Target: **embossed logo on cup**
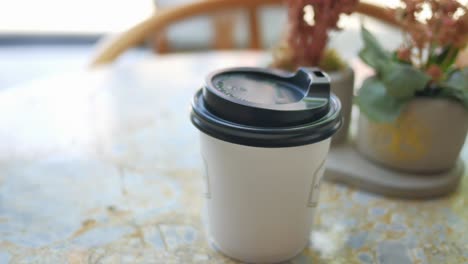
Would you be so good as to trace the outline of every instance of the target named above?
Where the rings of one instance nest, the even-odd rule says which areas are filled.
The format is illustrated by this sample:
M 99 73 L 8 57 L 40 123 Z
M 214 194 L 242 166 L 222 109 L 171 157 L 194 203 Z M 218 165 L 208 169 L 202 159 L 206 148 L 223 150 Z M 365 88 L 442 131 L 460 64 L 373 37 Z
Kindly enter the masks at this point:
M 317 206 L 318 202 L 320 187 L 321 179 L 323 175 L 324 172 L 326 159 L 324 159 L 320 164 L 320 165 L 316 171 L 314 172 L 312 184 L 310 189 L 308 203 L 308 207 L 312 207 L 314 208 Z
M 205 158 L 202 155 L 203 165 L 204 163 L 203 169 L 204 187 L 205 185 L 204 192 L 204 196 L 208 199 L 212 198 L 211 197 L 210 184 L 209 179 L 208 166 Z

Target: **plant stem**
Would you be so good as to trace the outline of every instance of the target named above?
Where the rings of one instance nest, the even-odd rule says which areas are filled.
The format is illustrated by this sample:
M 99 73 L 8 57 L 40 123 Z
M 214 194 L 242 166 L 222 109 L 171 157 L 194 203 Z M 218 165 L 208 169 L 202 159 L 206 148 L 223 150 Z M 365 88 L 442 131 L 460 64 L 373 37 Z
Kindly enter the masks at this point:
M 455 52 L 457 52 L 457 49 L 452 46 L 449 49 L 449 50 L 446 57 L 444 59 L 441 64 L 441 67 L 444 69 L 449 66 L 450 63 L 455 55 L 456 55 Z
M 418 53 L 419 65 L 420 69 L 423 69 L 423 64 L 424 66 L 423 59 L 423 49 L 418 47 L 417 50 L 418 48 Z
M 432 58 L 432 53 L 434 52 L 434 48 L 433 43 L 431 40 L 429 43 L 427 58 L 425 65 L 425 69 L 426 69 L 429 67 L 430 61 L 431 56 Z

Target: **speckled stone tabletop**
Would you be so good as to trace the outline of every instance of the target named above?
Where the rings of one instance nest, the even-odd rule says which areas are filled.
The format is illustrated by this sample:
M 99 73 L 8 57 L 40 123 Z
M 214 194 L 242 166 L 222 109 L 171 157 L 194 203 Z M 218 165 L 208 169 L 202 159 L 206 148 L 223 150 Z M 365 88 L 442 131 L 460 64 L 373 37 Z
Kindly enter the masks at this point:
M 222 67 L 238 65 L 258 65 L 263 58 L 255 53 L 244 52 L 240 53 L 213 53 L 174 55 L 148 58 L 132 64 L 118 63 L 108 67 L 63 75 L 0 91 L 0 263 L 230 263 L 234 261 L 218 253 L 205 234 L 202 188 L 202 178 L 199 167 L 198 137 L 188 118 L 188 107 L 193 93 L 202 84 L 204 77 L 209 71 Z M 466 174 L 458 190 L 450 196 L 426 201 L 392 199 L 329 183 L 322 184 L 320 202 L 308 248 L 290 263 L 358 263 L 405 264 L 444 263 L 453 264 L 468 263 L 468 178 Z M 466 146 L 463 156 L 466 163 L 468 155 Z

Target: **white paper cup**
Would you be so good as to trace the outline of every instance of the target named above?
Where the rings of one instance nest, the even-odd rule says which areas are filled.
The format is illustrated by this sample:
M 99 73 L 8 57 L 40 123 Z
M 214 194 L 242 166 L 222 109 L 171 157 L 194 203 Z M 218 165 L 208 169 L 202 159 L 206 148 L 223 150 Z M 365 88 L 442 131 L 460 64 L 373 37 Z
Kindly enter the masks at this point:
M 219 140 L 204 133 L 200 133 L 201 151 L 205 168 L 205 191 L 208 215 L 208 225 L 209 233 L 214 242 L 221 251 L 231 257 L 246 262 L 258 262 L 263 263 L 280 262 L 291 258 L 301 252 L 308 243 L 313 220 L 314 212 L 318 202 L 320 182 L 323 174 L 325 161 L 329 149 L 330 139 L 303 146 L 279 148 L 267 148 L 253 147 L 235 144 Z
M 208 230 L 211 238 L 220 250 L 232 258 L 247 262 L 280 262 L 296 256 L 308 243 L 315 209 L 318 202 L 319 188 L 331 139 L 342 124 L 341 106 L 337 97 L 330 92 L 329 77 L 318 69 L 300 69 L 295 74 L 281 73 L 255 68 L 235 68 L 216 72 L 207 77 L 205 86 L 196 93 L 192 104 L 191 121 L 201 132 L 201 151 L 205 172 L 206 198 L 208 217 Z

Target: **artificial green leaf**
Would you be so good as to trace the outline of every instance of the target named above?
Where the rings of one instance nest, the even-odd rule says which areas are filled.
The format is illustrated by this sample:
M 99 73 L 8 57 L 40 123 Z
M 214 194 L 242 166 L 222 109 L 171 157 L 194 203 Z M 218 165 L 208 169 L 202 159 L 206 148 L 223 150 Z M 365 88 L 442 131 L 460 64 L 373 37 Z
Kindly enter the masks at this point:
M 468 67 L 464 67 L 464 68 L 451 72 L 446 81 L 442 82 L 441 85 L 442 86 L 446 88 L 452 88 L 460 90 L 468 90 Z
M 375 37 L 363 26 L 361 29 L 361 36 L 364 42 L 364 46 L 359 53 L 359 57 L 367 64 L 379 72 L 381 71 L 381 67 L 387 63 L 391 59 L 391 55 L 386 51 L 384 49 L 379 43 Z
M 445 97 L 452 98 L 462 103 L 468 111 L 468 67 L 463 67 L 465 68 L 455 70 L 451 72 L 446 80 L 439 85 L 442 87 L 440 95 Z
M 389 95 L 383 83 L 375 76 L 373 76 L 365 80 L 355 99 L 355 102 L 358 106 L 363 114 L 364 114 L 371 120 L 377 122 L 392 122 L 396 120 L 400 113 L 402 108 L 408 100 L 396 98 Z
M 381 79 L 387 90 L 389 95 L 398 98 L 409 98 L 414 96 L 415 92 L 423 90 L 431 79 L 427 74 L 414 67 L 410 65 L 396 62 L 389 62 L 382 67 Z
M 450 87 L 445 87 L 447 88 L 442 88 L 441 91 L 440 96 L 454 99 L 458 101 L 463 104 L 466 109 L 468 110 L 468 89 L 462 90 Z

